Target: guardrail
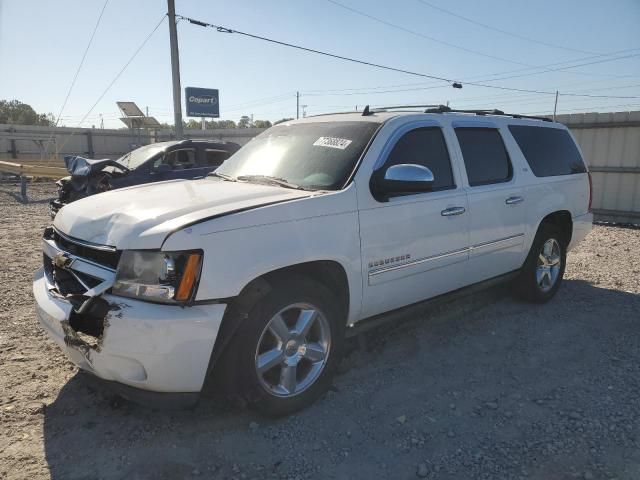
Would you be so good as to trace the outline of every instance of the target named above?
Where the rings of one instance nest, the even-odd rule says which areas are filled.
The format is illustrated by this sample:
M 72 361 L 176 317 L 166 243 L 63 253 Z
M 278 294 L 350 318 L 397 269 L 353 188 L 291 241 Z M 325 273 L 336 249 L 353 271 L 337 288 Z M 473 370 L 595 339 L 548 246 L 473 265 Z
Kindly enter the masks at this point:
M 68 174 L 65 168 L 54 166 L 27 164 L 21 164 L 12 162 L 0 161 L 0 174 L 7 174 L 19 177 L 20 181 L 20 185 L 21 195 L 24 201 L 28 201 L 27 192 L 27 180 L 29 177 L 34 178 L 43 178 L 58 179 Z

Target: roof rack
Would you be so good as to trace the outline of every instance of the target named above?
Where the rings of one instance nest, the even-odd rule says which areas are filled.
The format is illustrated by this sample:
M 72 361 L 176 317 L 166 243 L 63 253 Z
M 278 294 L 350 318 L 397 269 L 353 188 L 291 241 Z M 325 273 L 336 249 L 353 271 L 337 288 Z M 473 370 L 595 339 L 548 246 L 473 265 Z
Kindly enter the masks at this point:
M 465 109 L 454 109 L 444 105 L 402 105 L 371 108 L 367 104 L 362 111 L 352 111 L 327 113 L 312 115 L 313 117 L 340 114 L 349 114 L 358 113 L 365 117 L 380 112 L 397 111 L 409 109 L 418 109 L 422 113 L 459 113 L 472 114 L 482 116 L 487 115 L 506 116 L 518 119 L 533 119 L 548 122 L 555 121 L 547 117 L 533 116 L 518 114 L 510 114 L 497 109 L 475 109 L 471 110 Z
M 424 113 L 463 113 L 479 115 L 490 115 L 507 116 L 518 119 L 520 118 L 541 120 L 542 121 L 552 122 L 553 120 L 547 117 L 533 116 L 518 114 L 509 114 L 497 109 L 484 109 L 476 110 L 454 109 L 444 105 L 439 105 L 434 108 L 430 108 L 424 111 Z

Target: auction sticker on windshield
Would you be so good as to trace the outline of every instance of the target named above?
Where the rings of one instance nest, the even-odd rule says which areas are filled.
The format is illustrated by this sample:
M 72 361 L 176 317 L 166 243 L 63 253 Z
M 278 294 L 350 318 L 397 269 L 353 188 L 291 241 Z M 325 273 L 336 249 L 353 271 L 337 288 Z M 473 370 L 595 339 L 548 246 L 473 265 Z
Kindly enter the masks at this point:
M 315 146 L 320 146 L 339 149 L 342 150 L 346 149 L 352 142 L 352 140 L 332 137 L 321 137 L 312 144 Z

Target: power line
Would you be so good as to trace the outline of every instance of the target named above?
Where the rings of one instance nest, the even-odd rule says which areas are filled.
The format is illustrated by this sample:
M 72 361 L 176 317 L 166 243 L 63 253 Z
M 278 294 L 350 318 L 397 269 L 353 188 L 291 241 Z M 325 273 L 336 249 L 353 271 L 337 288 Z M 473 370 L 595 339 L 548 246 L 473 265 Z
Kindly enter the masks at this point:
M 78 124 L 78 128 L 83 123 L 97 105 L 104 97 L 110 89 L 124 72 L 160 26 L 165 19 L 167 15 L 163 14 L 160 20 L 130 57 L 120 70 L 103 91 L 95 102 L 82 118 Z M 75 132 L 72 132 L 67 138 L 63 145 L 58 149 L 56 151 L 56 155 L 60 152 Z
M 472 19 L 435 5 L 425 0 L 416 0 L 426 6 L 444 13 L 490 30 L 494 31 L 516 38 L 545 46 L 564 50 L 593 55 L 598 53 L 564 46 L 543 41 L 501 29 Z
M 186 20 L 195 25 L 216 29 L 217 32 L 221 33 L 236 34 L 300 50 L 329 57 L 382 69 L 441 81 L 454 84 L 454 80 L 434 75 L 420 73 L 407 70 L 366 61 L 344 56 L 322 51 L 257 35 L 197 20 L 176 14 L 176 17 Z
M 469 53 L 509 63 L 531 67 L 531 65 L 506 58 L 484 53 L 455 44 L 435 38 L 430 36 L 401 26 L 387 21 L 348 6 L 333 0 L 326 0 L 335 5 L 351 12 L 365 17 L 388 26 L 437 43 Z
M 69 99 L 87 55 L 100 23 L 109 0 L 105 0 L 104 4 L 101 10 L 88 42 L 75 73 L 57 117 L 54 126 L 58 126 L 59 119 L 62 115 Z M 43 150 L 46 156 L 47 150 L 54 135 L 53 131 Z
M 345 5 L 335 0 L 326 0 L 337 6 L 375 21 L 410 34 L 420 37 L 474 54 L 527 67 L 527 69 L 532 69 L 545 68 L 545 66 L 538 66 L 512 60 L 488 54 L 443 41 L 401 26 L 379 18 L 369 14 Z M 583 75 L 602 75 L 600 74 L 594 74 L 586 72 L 571 72 Z M 544 73 L 551 71 L 563 70 L 561 69 L 553 69 L 531 74 Z M 593 54 L 595 58 L 606 56 L 608 54 Z M 592 63 L 587 63 L 582 65 L 576 65 L 568 68 L 573 68 L 585 65 L 589 65 Z M 608 73 L 603 75 L 610 76 Z M 591 53 L 589 52 L 581 52 L 584 53 Z
M 207 28 L 214 28 L 218 33 L 236 34 L 284 46 L 304 51 L 347 61 L 373 67 L 441 81 L 448 83 L 455 88 L 462 88 L 462 84 L 451 79 L 433 75 L 416 72 L 348 57 L 343 56 L 286 42 L 221 26 L 179 15 L 175 17 L 186 20 L 192 24 Z M 531 93 L 555 95 L 555 92 L 510 87 L 473 82 L 466 82 L 466 84 L 479 87 L 509 91 Z M 639 53 L 619 57 L 606 59 L 595 62 L 591 62 L 588 64 L 607 62 L 633 57 L 640 56 Z M 563 68 L 573 68 L 584 64 L 568 66 Z M 506 79 L 507 77 L 491 80 L 496 81 Z M 617 97 L 620 98 L 637 98 L 635 97 Z M 607 98 L 613 98 L 611 95 Z M 639 49 L 631 49 L 634 51 Z

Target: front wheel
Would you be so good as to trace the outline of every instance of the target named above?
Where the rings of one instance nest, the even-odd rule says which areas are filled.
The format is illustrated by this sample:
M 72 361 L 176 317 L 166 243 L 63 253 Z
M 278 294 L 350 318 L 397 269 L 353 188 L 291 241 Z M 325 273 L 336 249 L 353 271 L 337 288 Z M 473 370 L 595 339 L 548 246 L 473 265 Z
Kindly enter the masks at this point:
M 516 287 L 516 292 L 518 296 L 528 301 L 539 303 L 547 302 L 555 295 L 559 288 L 563 278 L 566 262 L 566 242 L 560 230 L 554 226 L 542 224 L 539 228 L 528 256 L 522 268 Z
M 345 320 L 334 295 L 321 284 L 307 278 L 301 277 L 276 283 L 270 292 L 253 307 L 237 333 L 226 354 L 234 365 L 234 381 L 239 381 L 242 392 L 249 403 L 267 415 L 282 415 L 292 413 L 311 404 L 329 388 L 342 352 Z

